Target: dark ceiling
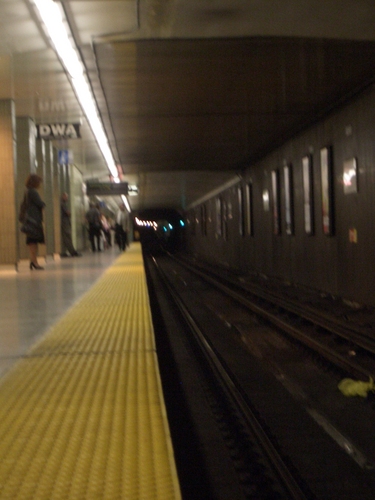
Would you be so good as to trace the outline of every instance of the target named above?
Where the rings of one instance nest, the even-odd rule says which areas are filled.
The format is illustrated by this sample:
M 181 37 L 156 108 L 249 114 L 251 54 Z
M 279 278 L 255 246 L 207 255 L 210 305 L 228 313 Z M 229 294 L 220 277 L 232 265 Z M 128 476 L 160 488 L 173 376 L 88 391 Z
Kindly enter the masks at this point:
M 108 107 L 121 164 L 126 173 L 147 173 L 200 170 L 211 171 L 237 171 L 255 161 L 372 82 L 375 74 L 375 42 L 278 38 L 257 38 L 232 39 L 183 39 L 122 41 L 102 44 L 95 47 L 99 72 Z

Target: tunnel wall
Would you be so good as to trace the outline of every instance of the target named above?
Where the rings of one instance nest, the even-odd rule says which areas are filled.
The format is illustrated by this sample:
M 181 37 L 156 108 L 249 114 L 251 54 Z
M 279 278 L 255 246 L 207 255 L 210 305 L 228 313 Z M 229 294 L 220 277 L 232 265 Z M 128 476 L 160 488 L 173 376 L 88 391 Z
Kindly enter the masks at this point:
M 312 288 L 362 304 L 375 305 L 375 219 L 374 214 L 375 190 L 375 92 L 372 88 L 300 134 L 255 164 L 250 165 L 241 172 L 239 183 L 189 210 L 187 214 L 187 250 L 210 261 L 249 273 L 255 272 Z M 306 175 L 309 164 L 311 169 L 310 176 Z

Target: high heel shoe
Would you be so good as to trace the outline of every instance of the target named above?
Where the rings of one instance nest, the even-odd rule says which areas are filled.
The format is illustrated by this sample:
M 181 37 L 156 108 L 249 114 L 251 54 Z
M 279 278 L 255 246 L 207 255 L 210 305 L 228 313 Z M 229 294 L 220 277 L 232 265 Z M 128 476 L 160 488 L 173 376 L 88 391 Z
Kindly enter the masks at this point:
M 34 269 L 39 270 L 44 270 L 44 268 L 40 266 L 39 265 L 32 262 L 30 262 L 30 270 Z

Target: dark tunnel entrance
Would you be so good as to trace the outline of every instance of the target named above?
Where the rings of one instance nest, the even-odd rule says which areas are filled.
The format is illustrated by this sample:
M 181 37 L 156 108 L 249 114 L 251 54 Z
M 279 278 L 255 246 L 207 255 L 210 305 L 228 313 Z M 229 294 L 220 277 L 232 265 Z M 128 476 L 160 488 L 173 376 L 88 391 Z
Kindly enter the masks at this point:
M 158 254 L 166 252 L 174 253 L 182 249 L 184 238 L 184 230 L 185 224 L 184 219 L 181 213 L 174 209 L 158 208 L 160 209 L 148 209 L 137 212 L 134 217 L 134 233 L 135 239 L 140 239 L 144 251 L 153 254 Z

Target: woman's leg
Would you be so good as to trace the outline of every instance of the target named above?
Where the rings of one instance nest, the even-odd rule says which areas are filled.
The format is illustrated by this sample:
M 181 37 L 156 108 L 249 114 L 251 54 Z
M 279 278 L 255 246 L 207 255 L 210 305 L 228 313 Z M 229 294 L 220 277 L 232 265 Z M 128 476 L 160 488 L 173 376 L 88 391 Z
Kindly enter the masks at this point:
M 30 262 L 34 264 L 38 265 L 37 257 L 38 247 L 37 243 L 31 243 L 27 246 L 29 247 L 30 258 Z
M 30 243 L 28 244 L 30 256 L 30 269 L 34 269 L 43 270 L 44 268 L 39 265 L 37 259 L 38 248 L 38 244 L 36 243 Z

